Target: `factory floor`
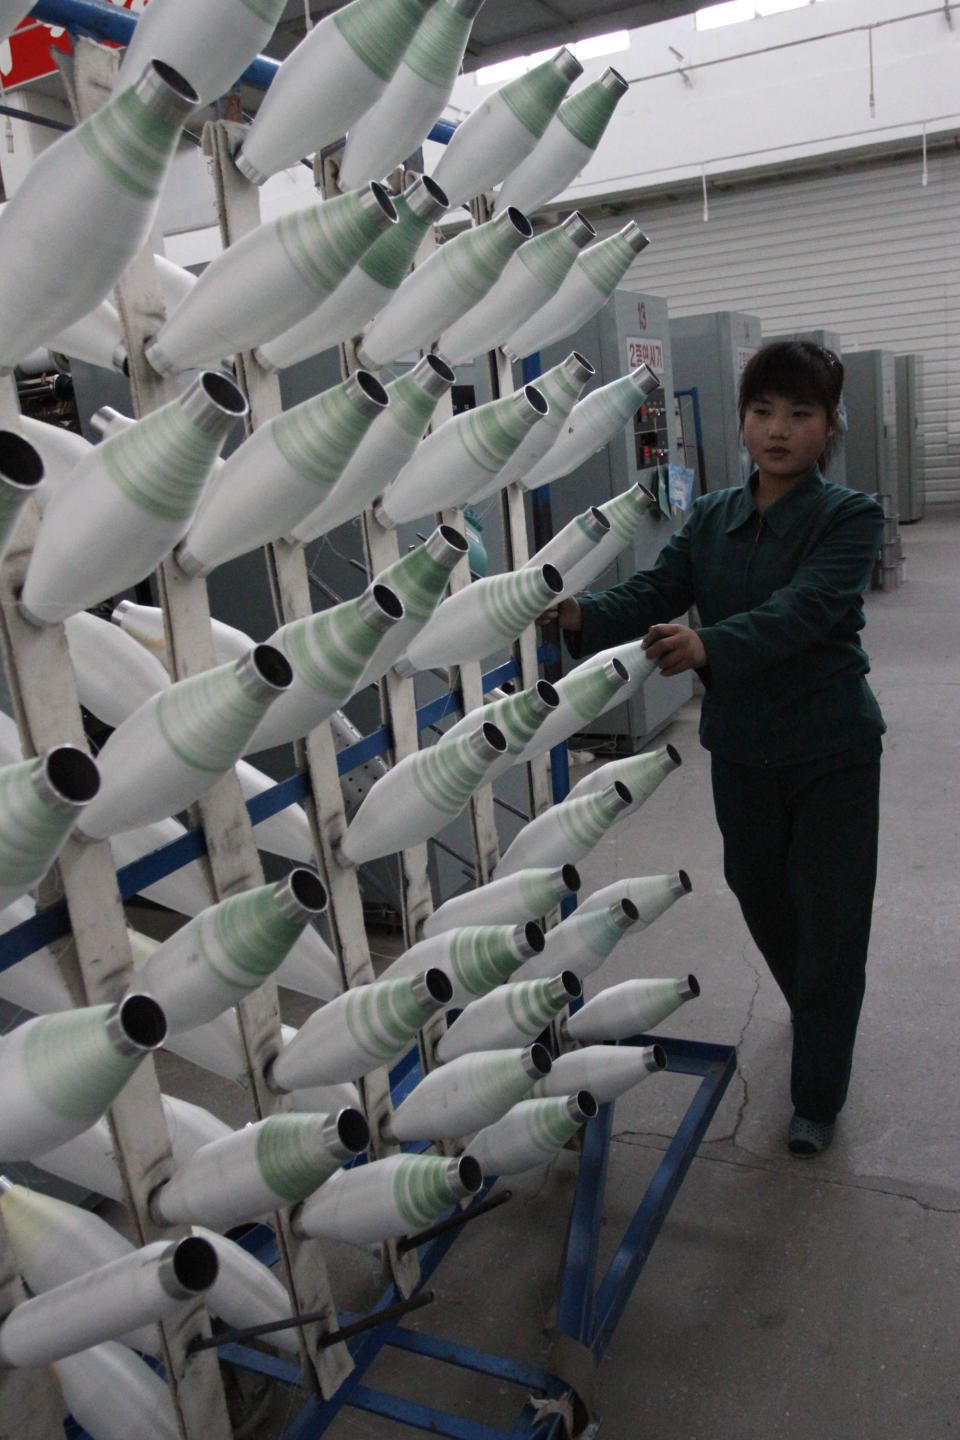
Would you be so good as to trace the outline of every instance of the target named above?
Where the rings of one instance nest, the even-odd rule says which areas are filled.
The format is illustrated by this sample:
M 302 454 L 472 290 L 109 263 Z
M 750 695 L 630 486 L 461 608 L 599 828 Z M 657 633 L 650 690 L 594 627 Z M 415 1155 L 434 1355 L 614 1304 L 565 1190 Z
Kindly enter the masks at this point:
M 785 1151 L 791 1030 L 786 1007 L 750 940 L 724 879 L 705 754 L 697 744 L 697 700 L 688 703 L 660 738 L 677 746 L 684 761 L 636 816 L 618 828 L 580 865 L 584 895 L 622 875 L 688 870 L 694 890 L 639 936 L 625 940 L 586 991 L 636 975 L 696 974 L 703 993 L 660 1027 L 663 1033 L 738 1046 L 738 1069 L 634 1291 L 597 1376 L 596 1411 L 604 1440 L 855 1440 L 939 1440 L 960 1435 L 960 1283 L 960 1096 L 956 1055 L 960 1030 L 957 770 L 960 757 L 960 652 L 955 639 L 960 603 L 960 507 L 938 509 L 903 532 L 907 580 L 898 590 L 868 595 L 866 641 L 873 665 L 871 680 L 886 716 L 880 868 L 868 983 L 850 1095 L 830 1151 L 815 1159 L 795 1159 Z M 552 1168 L 513 1179 L 511 1202 L 469 1225 L 432 1281 L 435 1302 L 408 1320 L 409 1327 L 534 1364 L 546 1364 L 575 1161 L 566 1151 Z M 605 1266 L 697 1083 L 676 1075 L 654 1075 L 616 1104 L 600 1262 Z M 510 1432 L 525 1397 L 522 1388 L 387 1350 L 366 1380 L 490 1427 Z M 375 1257 L 343 1246 L 329 1255 L 334 1291 L 341 1304 L 360 1311 L 375 1300 L 381 1283 Z M 252 1385 L 238 1407 L 248 1412 L 244 1434 L 271 1440 L 295 1417 L 301 1401 L 293 1392 L 265 1397 L 261 1421 Z M 327 1432 L 336 1440 L 399 1440 L 416 1432 L 387 1419 L 347 1408 Z M 0 1400 L 0 1437 L 12 1440 L 56 1440 L 34 1407 L 31 1419 L 4 1413 Z

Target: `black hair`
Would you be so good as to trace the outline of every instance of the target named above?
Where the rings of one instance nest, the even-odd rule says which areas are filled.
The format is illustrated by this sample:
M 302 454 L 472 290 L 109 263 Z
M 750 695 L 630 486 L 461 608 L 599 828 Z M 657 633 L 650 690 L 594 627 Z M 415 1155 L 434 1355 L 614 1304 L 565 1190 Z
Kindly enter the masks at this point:
M 828 437 L 821 460 L 827 462 L 839 441 L 841 427 L 839 413 L 844 375 L 843 365 L 835 353 L 809 340 L 777 340 L 765 346 L 753 355 L 742 372 L 739 389 L 738 408 L 739 423 L 742 429 L 748 405 L 762 395 L 779 394 L 797 402 L 822 406 L 834 431 Z

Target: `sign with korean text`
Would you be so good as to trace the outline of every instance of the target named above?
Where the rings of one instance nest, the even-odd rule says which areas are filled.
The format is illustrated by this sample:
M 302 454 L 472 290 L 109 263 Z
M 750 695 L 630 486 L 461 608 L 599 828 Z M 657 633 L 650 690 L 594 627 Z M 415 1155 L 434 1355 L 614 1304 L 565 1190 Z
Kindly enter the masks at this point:
M 664 367 L 664 353 L 662 340 L 645 336 L 641 338 L 627 337 L 625 341 L 628 365 L 631 370 L 638 368 L 642 363 L 646 363 L 656 374 L 662 374 Z

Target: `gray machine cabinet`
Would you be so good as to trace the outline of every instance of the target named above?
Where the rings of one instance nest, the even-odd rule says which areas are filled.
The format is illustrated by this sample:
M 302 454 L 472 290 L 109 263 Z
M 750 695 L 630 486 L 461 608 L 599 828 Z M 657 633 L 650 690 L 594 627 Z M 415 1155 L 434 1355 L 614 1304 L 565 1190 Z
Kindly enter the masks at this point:
M 764 336 L 764 343 L 780 340 L 806 340 L 830 350 L 843 362 L 842 342 L 839 333 L 829 329 L 819 328 L 799 330 L 773 336 Z M 844 436 L 823 472 L 826 479 L 841 486 L 847 486 L 846 470 L 847 448 Z M 841 404 L 845 406 L 845 396 Z
M 740 438 L 737 414 L 737 397 L 740 376 L 747 362 L 761 347 L 761 321 L 755 316 L 733 311 L 719 311 L 671 319 L 669 329 L 672 348 L 674 385 L 678 391 L 697 389 L 700 410 L 705 472 L 701 480 L 705 490 L 712 491 L 739 485 L 749 477 L 750 460 Z
M 909 354 L 895 357 L 895 371 L 897 418 L 897 468 L 900 523 L 914 523 L 923 517 L 925 506 L 925 466 L 924 439 L 920 417 L 920 393 L 923 359 L 921 355 Z
M 897 495 L 897 416 L 894 354 L 885 350 L 873 349 L 848 353 L 844 361 L 848 433 L 846 438 L 847 482 L 850 487 L 875 495 L 887 495 L 896 511 Z

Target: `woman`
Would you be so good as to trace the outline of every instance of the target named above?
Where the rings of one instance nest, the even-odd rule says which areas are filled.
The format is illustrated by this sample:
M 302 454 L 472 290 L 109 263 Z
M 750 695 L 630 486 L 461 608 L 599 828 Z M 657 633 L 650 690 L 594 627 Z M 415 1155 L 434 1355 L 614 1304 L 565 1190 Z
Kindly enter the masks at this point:
M 745 485 L 704 495 L 649 569 L 604 592 L 566 600 L 543 618 L 558 617 L 570 652 L 577 657 L 638 636 L 665 676 L 695 669 L 705 684 L 699 737 L 711 754 L 714 801 L 724 844 L 724 871 L 753 937 L 789 1004 L 794 1024 L 788 1149 L 796 1155 L 817 1155 L 829 1145 L 846 1094 L 864 985 L 876 868 L 882 715 L 865 678 L 870 663 L 857 638 L 865 622 L 861 602 L 882 537 L 883 511 L 870 496 L 825 482 L 819 469 L 838 439 L 843 368 L 835 354 L 804 340 L 768 344 L 748 362 L 740 383 L 739 416 L 745 443 L 756 468 Z M 667 622 L 694 606 L 699 610 L 700 627 Z

